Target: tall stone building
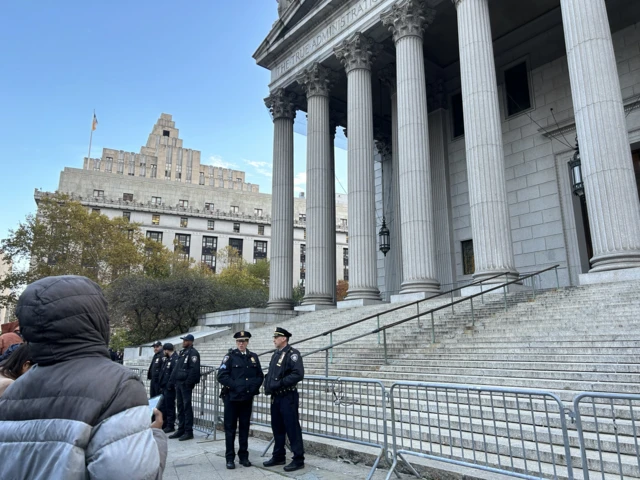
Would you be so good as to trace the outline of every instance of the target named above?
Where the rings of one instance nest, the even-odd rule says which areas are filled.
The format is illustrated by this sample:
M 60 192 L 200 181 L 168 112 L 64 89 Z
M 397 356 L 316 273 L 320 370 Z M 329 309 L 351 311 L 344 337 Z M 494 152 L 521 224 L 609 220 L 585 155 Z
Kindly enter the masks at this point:
M 12 320 L 10 317 L 12 316 L 12 309 L 10 308 L 0 306 L 0 324 L 6 323 Z M 2 278 L 11 271 L 11 263 L 4 262 L 2 259 L 2 251 L 0 251 L 0 278 Z M 2 292 L 3 296 L 11 292 L 5 291 Z
M 640 171 L 640 2 L 633 0 L 539 0 L 519 3 L 512 0 L 367 0 L 280 2 L 278 19 L 254 55 L 258 64 L 271 71 L 267 102 L 274 124 L 274 170 L 282 181 L 273 184 L 273 240 L 283 246 L 272 266 L 270 308 L 289 308 L 288 277 L 294 255 L 286 241 L 294 219 L 287 199 L 292 198 L 293 122 L 298 109 L 308 116 L 307 304 L 331 305 L 329 279 L 333 274 L 329 225 L 334 217 L 332 177 L 335 164 L 331 148 L 337 126 L 346 127 L 348 140 L 350 267 L 349 305 L 376 302 L 400 291 L 396 300 L 426 297 L 473 280 L 513 277 L 559 264 L 559 281 L 564 285 L 640 278 L 640 205 L 637 188 Z M 383 217 L 390 228 L 391 250 L 385 257 L 377 251 L 377 234 Z M 557 283 L 554 272 L 542 277 L 543 286 Z
M 229 246 L 236 248 L 248 263 L 272 257 L 273 245 L 271 235 L 272 228 L 271 195 L 259 192 L 259 186 L 245 182 L 245 172 L 201 164 L 199 151 L 185 148 L 170 114 L 163 114 L 153 128 L 146 145 L 137 153 L 104 148 L 101 158 L 84 158 L 84 169 L 66 168 L 61 172 L 58 191 L 69 194 L 91 209 L 109 217 L 123 217 L 140 224 L 145 235 L 162 243 L 169 249 L 179 248 L 185 255 L 217 271 L 216 250 Z M 291 265 L 291 281 L 288 289 L 306 282 L 306 200 L 303 195 L 294 199 L 293 192 L 290 200 L 295 219 L 290 232 L 291 247 L 297 257 Z M 335 237 L 334 243 L 337 280 L 348 278 L 347 195 L 336 195 Z M 36 202 L 48 193 L 36 190 L 35 195 Z

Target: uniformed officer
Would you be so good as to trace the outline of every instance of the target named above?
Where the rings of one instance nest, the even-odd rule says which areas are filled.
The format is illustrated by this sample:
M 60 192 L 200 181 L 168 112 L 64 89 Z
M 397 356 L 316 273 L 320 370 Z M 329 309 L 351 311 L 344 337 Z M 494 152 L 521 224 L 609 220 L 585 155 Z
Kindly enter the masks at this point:
M 248 458 L 248 439 L 253 400 L 254 396 L 258 395 L 264 378 L 258 355 L 246 349 L 251 335 L 248 331 L 234 333 L 237 349 L 232 349 L 225 355 L 219 368 L 217 377 L 219 382 L 224 386 L 222 396 L 224 403 L 224 419 L 226 450 L 226 469 L 235 469 L 235 456 L 234 445 L 237 427 L 239 422 L 239 446 L 238 453 L 239 463 L 246 467 L 250 467 L 251 463 Z
M 180 353 L 175 367 L 172 373 L 171 378 L 176 387 L 177 411 L 179 426 L 177 431 L 168 438 L 177 438 L 181 441 L 193 439 L 193 422 L 192 391 L 195 386 L 200 380 L 200 356 L 197 350 L 193 346 L 194 336 L 188 333 L 185 337 L 180 337 L 183 341 L 183 348 Z
M 159 340 L 153 343 L 154 355 L 150 367 L 149 367 L 147 379 L 151 380 L 150 387 L 150 398 L 160 395 L 159 380 L 160 373 L 164 356 L 162 348 L 162 344 Z
M 273 339 L 276 350 L 271 359 L 268 371 L 264 383 L 264 390 L 266 395 L 272 395 L 271 406 L 271 424 L 274 437 L 274 447 L 271 459 L 262 463 L 266 467 L 285 464 L 285 439 L 288 437 L 294 461 L 284 467 L 284 471 L 293 471 L 304 468 L 304 452 L 301 427 L 299 420 L 299 394 L 296 386 L 304 377 L 304 368 L 300 352 L 287 344 L 292 334 L 280 326 L 274 330 Z
M 175 384 L 171 378 L 171 373 L 175 368 L 178 361 L 178 354 L 174 351 L 174 347 L 172 343 L 164 343 L 163 350 L 165 356 L 160 376 L 159 384 L 163 397 L 160 410 L 162 411 L 164 420 L 163 431 L 167 433 L 175 432 L 175 420 L 176 414 L 175 410 L 176 388 Z

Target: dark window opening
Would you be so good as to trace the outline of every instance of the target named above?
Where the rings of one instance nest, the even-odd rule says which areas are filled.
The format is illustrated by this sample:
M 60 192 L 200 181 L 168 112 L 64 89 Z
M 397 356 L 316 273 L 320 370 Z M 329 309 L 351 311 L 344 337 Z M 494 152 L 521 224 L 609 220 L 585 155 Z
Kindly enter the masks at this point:
M 505 88 L 507 99 L 507 116 L 511 116 L 531 108 L 531 102 L 529 84 L 529 78 L 526 61 L 510 68 L 504 72 L 505 80 Z
M 129 212 L 125 211 L 124 213 L 123 211 L 123 217 L 128 223 L 130 220 L 131 216 L 131 212 Z
M 129 201 L 129 202 L 133 201 L 133 194 L 131 193 L 123 193 L 123 200 L 125 201 Z
M 230 238 L 229 241 L 229 246 L 233 248 L 238 251 L 238 252 L 241 258 L 242 257 L 243 251 L 243 241 L 242 239 L 238 239 Z
M 264 235 L 265 229 L 264 225 L 259 225 L 258 228 L 258 235 Z
M 233 232 L 236 233 L 240 233 L 240 223 L 234 223 L 233 226 Z
M 190 255 L 190 243 L 191 235 L 185 234 L 176 234 L 175 238 L 176 242 L 174 249 L 174 251 L 178 252 L 178 258 L 182 260 L 188 260 Z
M 218 241 L 217 237 L 208 236 L 204 236 L 202 246 L 202 255 L 215 255 L 217 248 L 217 241 Z
M 163 234 L 162 232 L 152 231 L 147 231 L 146 233 L 146 237 L 157 242 L 162 243 L 163 238 Z
M 166 137 L 170 137 L 170 131 L 166 130 L 163 130 L 163 136 Z
M 265 241 L 254 241 L 254 259 L 258 260 L 259 259 L 266 259 L 267 257 L 267 242 Z
M 453 139 L 464 135 L 464 124 L 463 107 L 462 94 L 458 93 L 451 97 L 451 107 L 453 127 Z
M 472 275 L 475 271 L 474 253 L 473 246 L 473 240 L 461 241 L 462 257 L 463 275 Z

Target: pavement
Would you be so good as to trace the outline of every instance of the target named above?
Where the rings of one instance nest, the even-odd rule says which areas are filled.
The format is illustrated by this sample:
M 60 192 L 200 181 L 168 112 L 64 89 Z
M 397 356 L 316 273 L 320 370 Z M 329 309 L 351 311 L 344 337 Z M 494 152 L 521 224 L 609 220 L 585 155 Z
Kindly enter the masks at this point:
M 249 437 L 249 459 L 254 466 L 248 468 L 239 465 L 236 457 L 236 469 L 226 470 L 224 432 L 218 432 L 217 441 L 212 441 L 199 432 L 194 432 L 194 440 L 180 442 L 175 439 L 169 439 L 169 451 L 163 480 L 200 480 L 243 479 L 250 478 L 254 480 L 266 478 L 271 479 L 324 480 L 353 480 L 366 479 L 371 469 L 365 465 L 356 465 L 340 458 L 324 458 L 305 453 L 305 468 L 294 472 L 284 472 L 283 466 L 264 468 L 262 462 L 270 458 L 270 450 L 265 457 L 260 457 L 269 442 L 253 437 Z M 387 468 L 377 469 L 372 479 L 377 480 L 386 479 Z M 288 464 L 291 459 L 290 454 L 287 459 Z M 401 474 L 401 478 L 411 478 Z

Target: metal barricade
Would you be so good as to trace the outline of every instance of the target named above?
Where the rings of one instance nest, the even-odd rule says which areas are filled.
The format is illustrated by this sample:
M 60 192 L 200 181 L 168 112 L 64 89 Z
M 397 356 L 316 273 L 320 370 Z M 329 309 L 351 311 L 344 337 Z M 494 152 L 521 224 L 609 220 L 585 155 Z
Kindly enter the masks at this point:
M 387 439 L 387 414 L 386 391 L 381 381 L 370 379 L 316 376 L 307 376 L 297 386 L 300 398 L 300 423 L 304 434 L 368 446 L 380 449 L 367 479 L 372 477 L 380 461 L 388 450 Z M 270 410 L 271 398 L 261 394 L 255 397 L 252 415 L 252 424 L 270 427 Z M 263 457 L 272 445 L 273 439 L 263 453 Z
M 552 393 L 538 390 L 416 382 L 397 382 L 390 389 L 391 418 L 393 442 L 393 463 L 387 476 L 389 480 L 401 459 L 416 476 L 421 477 L 405 457 L 412 456 L 527 479 L 573 477 L 569 445 L 565 409 L 560 399 Z
M 217 414 L 219 402 L 219 384 L 216 379 L 217 367 L 200 365 L 201 374 L 200 383 L 196 384 L 192 393 L 192 403 L 194 415 L 194 429 L 206 434 L 208 436 L 213 435 L 213 440 L 217 439 L 216 431 L 217 419 Z
M 573 406 L 580 445 L 583 474 L 584 480 L 591 478 L 617 478 L 621 479 L 640 478 L 640 395 L 584 392 L 574 398 Z

